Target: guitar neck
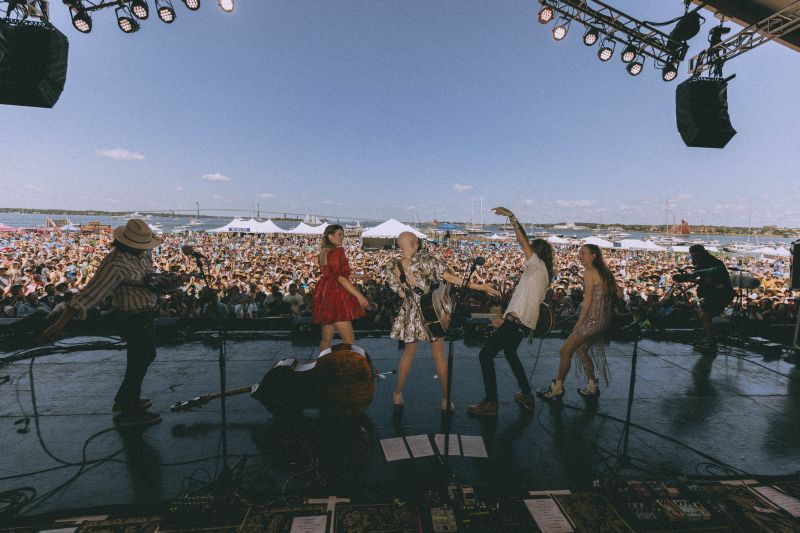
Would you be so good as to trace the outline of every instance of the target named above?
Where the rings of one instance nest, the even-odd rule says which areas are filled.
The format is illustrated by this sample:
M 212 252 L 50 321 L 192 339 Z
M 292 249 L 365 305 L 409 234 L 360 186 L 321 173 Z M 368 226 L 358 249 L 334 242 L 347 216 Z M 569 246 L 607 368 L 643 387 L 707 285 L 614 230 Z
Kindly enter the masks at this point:
M 225 397 L 233 396 L 252 392 L 254 385 L 250 385 L 228 390 L 221 393 L 215 393 L 207 395 L 207 400 L 212 400 L 220 398 L 224 396 Z

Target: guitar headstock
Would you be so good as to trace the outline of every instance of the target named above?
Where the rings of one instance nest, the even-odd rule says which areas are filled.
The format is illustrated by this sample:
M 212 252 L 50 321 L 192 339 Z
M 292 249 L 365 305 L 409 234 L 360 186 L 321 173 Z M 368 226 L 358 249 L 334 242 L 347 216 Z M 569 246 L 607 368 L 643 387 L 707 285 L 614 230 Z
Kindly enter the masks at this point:
M 178 402 L 171 406 L 170 409 L 173 412 L 188 411 L 195 407 L 198 407 L 204 405 L 210 401 L 210 395 L 206 394 L 201 396 Z

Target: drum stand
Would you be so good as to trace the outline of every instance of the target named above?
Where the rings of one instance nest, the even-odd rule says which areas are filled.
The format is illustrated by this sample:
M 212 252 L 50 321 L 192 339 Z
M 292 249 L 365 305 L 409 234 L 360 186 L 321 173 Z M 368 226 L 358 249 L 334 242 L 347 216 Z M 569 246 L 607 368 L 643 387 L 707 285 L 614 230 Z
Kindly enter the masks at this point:
M 232 471 L 229 466 L 228 453 L 227 427 L 226 408 L 226 395 L 224 394 L 226 390 L 226 318 L 220 321 L 217 335 L 219 342 L 219 358 L 218 360 L 219 368 L 221 415 L 221 437 L 222 457 L 223 467 L 216 481 L 223 486 L 231 484 L 233 480 Z M 213 290 L 209 283 L 202 256 L 195 256 L 195 260 L 197 265 L 200 270 L 206 288 Z
M 458 313 L 462 307 L 465 299 L 469 282 L 478 265 L 477 261 L 473 260 L 469 272 L 463 280 L 459 297 L 453 304 L 452 317 L 448 331 L 448 353 L 447 376 L 447 384 L 446 405 L 448 410 L 443 413 L 448 417 L 445 421 L 443 460 L 446 469 L 449 464 L 449 442 L 452 414 L 449 410 L 450 406 L 454 355 L 454 343 L 457 336 L 454 325 L 457 321 Z

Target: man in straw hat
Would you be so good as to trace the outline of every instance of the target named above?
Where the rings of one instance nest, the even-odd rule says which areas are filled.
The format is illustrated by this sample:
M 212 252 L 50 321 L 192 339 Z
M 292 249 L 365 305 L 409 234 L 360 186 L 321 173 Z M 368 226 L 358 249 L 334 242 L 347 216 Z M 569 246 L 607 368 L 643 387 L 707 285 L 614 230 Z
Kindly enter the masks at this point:
M 130 219 L 126 225 L 115 228 L 112 249 L 102 261 L 94 275 L 82 290 L 72 298 L 58 321 L 44 331 L 42 336 L 49 341 L 55 340 L 71 319 L 102 302 L 108 295 L 112 295 L 115 321 L 121 337 L 127 342 L 127 364 L 124 378 L 114 400 L 113 411 L 120 413 L 113 418 L 116 426 L 144 426 L 160 422 L 160 414 L 145 411 L 151 404 L 150 400 L 140 398 L 141 386 L 149 366 L 156 356 L 156 349 L 153 318 L 158 296 L 143 285 L 144 278 L 155 271 L 150 251 L 162 242 L 141 219 Z

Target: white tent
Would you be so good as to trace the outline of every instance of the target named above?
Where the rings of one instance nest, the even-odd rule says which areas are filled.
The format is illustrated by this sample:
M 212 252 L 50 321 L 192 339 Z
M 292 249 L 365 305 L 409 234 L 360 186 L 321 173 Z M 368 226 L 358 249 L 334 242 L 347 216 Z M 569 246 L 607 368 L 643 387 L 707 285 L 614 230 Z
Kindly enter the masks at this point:
M 613 248 L 613 243 L 609 241 L 596 237 L 587 237 L 581 240 L 582 243 L 587 244 L 593 244 L 601 248 Z
M 665 251 L 666 248 L 658 245 L 650 241 L 644 241 L 637 239 L 624 239 L 620 241 L 620 248 L 625 249 L 643 250 L 660 251 Z
M 316 226 L 310 226 L 304 222 L 300 222 L 296 227 L 284 232 L 287 233 L 292 234 L 307 235 L 323 235 L 325 228 L 330 224 L 326 223 Z
M 417 237 L 426 238 L 425 235 L 409 225 L 404 224 L 394 219 L 390 219 L 379 225 L 365 230 L 362 232 L 362 238 L 397 238 L 399 234 L 406 231 L 414 233 Z
M 71 232 L 74 231 L 80 231 L 80 227 L 74 224 L 66 224 L 68 225 L 61 226 L 58 230 Z
M 226 232 L 245 233 L 252 233 L 254 232 L 249 221 L 246 221 L 238 218 L 234 218 L 231 222 L 219 228 L 208 230 L 209 232 L 218 233 Z
M 285 233 L 288 231 L 281 228 L 270 219 L 266 221 L 257 223 L 257 232 L 259 233 L 268 234 Z
M 489 240 L 503 240 L 507 238 L 505 237 L 503 237 L 495 233 L 495 234 L 492 235 L 486 238 Z
M 392 247 L 400 233 L 408 231 L 420 238 L 427 238 L 425 235 L 409 225 L 404 224 L 394 219 L 390 219 L 379 225 L 365 230 L 361 233 L 362 245 L 363 248 L 368 248 L 379 249 Z
M 554 244 L 568 244 L 570 241 L 561 237 L 559 237 L 555 235 L 552 235 L 546 238 L 546 239 L 549 243 Z
M 689 246 L 683 245 L 674 245 L 669 248 L 670 251 L 681 253 L 688 253 L 689 251 Z
M 789 251 L 782 248 L 774 248 L 765 246 L 763 247 L 757 248 L 747 252 L 747 255 L 760 255 L 778 257 L 788 257 L 792 255 Z

